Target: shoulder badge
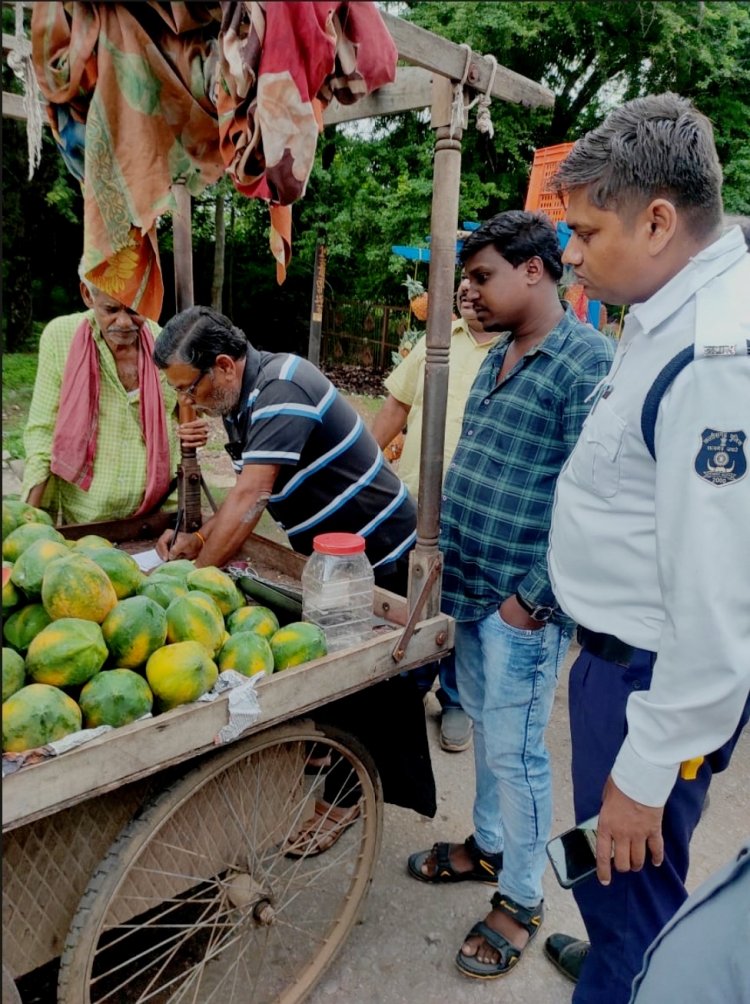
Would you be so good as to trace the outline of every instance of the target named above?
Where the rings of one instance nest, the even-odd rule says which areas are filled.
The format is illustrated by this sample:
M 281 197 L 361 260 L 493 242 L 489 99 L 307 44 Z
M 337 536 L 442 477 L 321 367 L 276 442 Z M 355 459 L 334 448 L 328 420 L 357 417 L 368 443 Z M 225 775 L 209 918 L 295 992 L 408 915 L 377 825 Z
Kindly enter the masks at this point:
M 701 445 L 694 462 L 694 469 L 700 478 L 716 486 L 722 486 L 734 483 L 742 479 L 747 474 L 747 461 L 743 447 L 747 438 L 745 431 L 740 430 L 728 432 L 707 428 L 701 434 Z

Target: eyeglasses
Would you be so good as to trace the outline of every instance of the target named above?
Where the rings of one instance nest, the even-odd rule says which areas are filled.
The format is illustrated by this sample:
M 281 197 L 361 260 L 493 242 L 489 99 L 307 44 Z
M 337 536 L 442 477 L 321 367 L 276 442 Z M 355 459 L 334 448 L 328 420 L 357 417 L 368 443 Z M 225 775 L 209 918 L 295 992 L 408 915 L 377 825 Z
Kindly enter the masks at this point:
M 175 388 L 177 395 L 195 402 L 195 392 L 203 379 L 210 373 L 210 369 L 200 372 L 196 379 L 186 388 L 180 389 Z

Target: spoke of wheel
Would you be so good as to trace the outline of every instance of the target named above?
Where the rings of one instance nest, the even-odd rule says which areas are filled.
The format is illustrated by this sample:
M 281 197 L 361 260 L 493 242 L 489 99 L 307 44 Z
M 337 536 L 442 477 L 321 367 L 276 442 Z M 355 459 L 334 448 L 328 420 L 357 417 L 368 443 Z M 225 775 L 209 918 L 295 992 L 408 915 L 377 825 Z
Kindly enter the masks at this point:
M 167 908 L 153 917 L 153 921 L 163 920 L 169 913 L 182 907 L 187 906 L 206 904 L 210 905 L 216 902 L 216 897 L 204 899 L 200 898 L 206 890 L 201 889 L 200 893 L 193 897 L 175 898 L 168 900 L 160 900 L 160 903 L 171 903 Z M 115 938 L 107 944 L 106 949 L 109 950 L 124 938 L 129 937 L 132 930 L 137 930 L 143 928 L 143 923 L 134 922 L 130 924 L 122 924 L 118 923 L 109 925 L 105 923 L 102 928 L 102 932 L 108 932 L 125 929 L 126 933 L 120 938 Z M 202 879 L 197 884 L 205 886 L 208 880 Z M 146 927 L 152 928 L 150 920 Z M 166 927 L 172 926 L 167 923 Z
M 172 936 L 145 950 L 115 966 L 99 976 L 90 980 L 92 986 L 105 976 L 109 976 L 147 956 L 155 951 L 165 950 L 135 972 L 129 975 L 127 979 L 104 997 L 100 1000 L 105 1000 L 115 992 L 120 990 L 139 976 L 158 964 L 163 957 L 165 960 L 157 976 L 179 948 L 184 944 L 187 937 L 200 927 L 203 918 L 210 908 L 209 904 L 195 924 L 190 924 L 187 935 L 182 933 L 182 929 Z M 153 978 L 146 988 L 146 992 L 153 983 Z M 151 925 L 143 925 L 147 931 Z M 171 943 L 172 947 L 166 947 Z M 109 950 L 109 944 L 105 950 Z
M 285 927 L 302 935 L 309 940 L 317 942 L 324 945 L 328 939 L 327 935 L 317 935 L 314 931 L 301 927 L 297 924 L 285 919 L 281 918 L 276 923 L 277 928 Z
M 213 958 L 219 955 L 234 944 L 238 942 L 242 936 L 240 932 L 233 936 L 228 933 L 226 939 L 216 945 L 211 953 L 206 952 L 200 961 L 189 969 L 182 972 L 155 989 L 153 993 L 148 996 L 139 996 L 139 1000 L 138 1004 L 142 1004 L 155 994 L 161 993 L 171 985 L 179 980 L 184 980 L 197 970 L 201 971 L 205 964 Z M 241 925 L 235 924 L 227 925 L 229 932 L 234 932 L 238 930 Z
M 183 986 L 178 992 L 184 997 L 184 992 L 189 992 L 191 981 L 194 985 L 193 1004 L 198 1004 L 197 997 L 205 970 L 206 958 L 210 958 L 215 941 L 218 935 L 219 925 L 215 919 L 211 925 L 211 931 L 205 953 L 203 957 L 195 967 Z M 236 924 L 221 926 L 226 927 L 237 928 Z
M 181 855 L 186 855 L 193 856 L 204 861 L 209 860 L 205 852 L 196 850 L 183 846 L 176 845 L 159 838 L 159 845 L 165 849 L 174 851 Z M 234 867 L 230 862 L 223 862 L 223 867 L 226 869 Z M 160 873 L 167 875 L 174 875 L 180 877 L 188 877 L 186 876 L 179 876 L 179 873 L 165 872 Z M 144 866 L 139 866 L 142 870 L 146 870 Z M 213 859 L 208 863 L 214 864 Z M 158 873 L 160 871 L 153 869 Z

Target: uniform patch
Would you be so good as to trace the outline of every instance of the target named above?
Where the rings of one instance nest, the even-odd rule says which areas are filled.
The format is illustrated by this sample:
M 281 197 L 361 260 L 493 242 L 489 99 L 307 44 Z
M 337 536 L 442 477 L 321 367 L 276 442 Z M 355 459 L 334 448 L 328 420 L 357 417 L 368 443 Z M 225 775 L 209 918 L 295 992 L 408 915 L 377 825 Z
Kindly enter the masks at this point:
M 728 432 L 707 428 L 701 433 L 701 446 L 694 462 L 694 468 L 699 477 L 713 485 L 720 486 L 735 483 L 744 477 L 747 472 L 747 460 L 745 455 L 744 446 L 747 437 L 744 431 L 740 430 Z

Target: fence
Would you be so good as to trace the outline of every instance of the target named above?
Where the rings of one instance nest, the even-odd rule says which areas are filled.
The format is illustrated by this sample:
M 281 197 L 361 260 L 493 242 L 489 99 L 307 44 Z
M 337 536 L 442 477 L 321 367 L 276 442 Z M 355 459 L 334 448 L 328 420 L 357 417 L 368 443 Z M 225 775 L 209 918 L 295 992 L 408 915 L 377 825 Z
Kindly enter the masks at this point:
M 320 357 L 322 366 L 331 366 L 343 364 L 363 366 L 377 372 L 382 372 L 392 367 L 391 353 L 397 349 L 401 337 L 409 324 L 409 305 L 397 306 L 361 301 L 342 302 L 326 299 L 324 303 Z

